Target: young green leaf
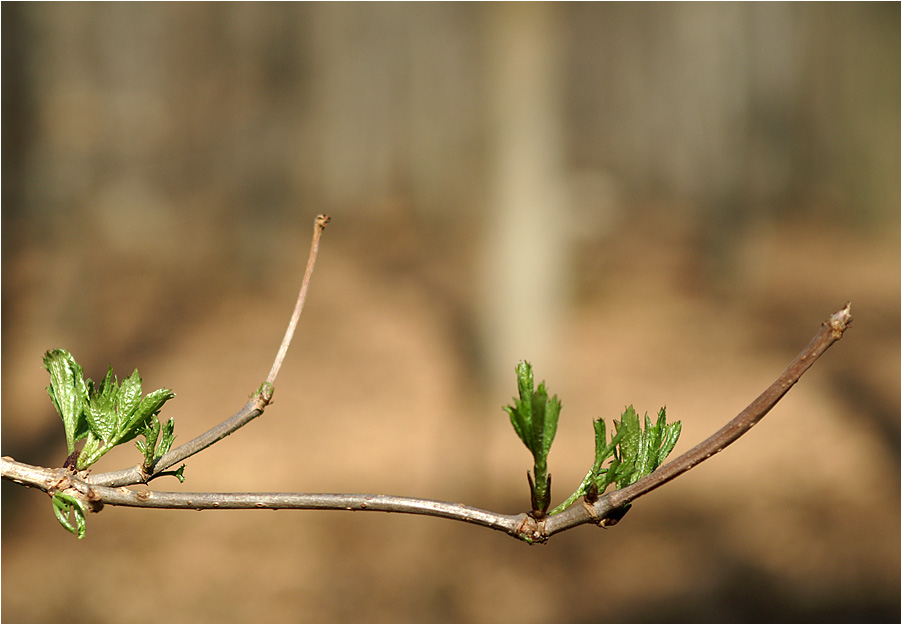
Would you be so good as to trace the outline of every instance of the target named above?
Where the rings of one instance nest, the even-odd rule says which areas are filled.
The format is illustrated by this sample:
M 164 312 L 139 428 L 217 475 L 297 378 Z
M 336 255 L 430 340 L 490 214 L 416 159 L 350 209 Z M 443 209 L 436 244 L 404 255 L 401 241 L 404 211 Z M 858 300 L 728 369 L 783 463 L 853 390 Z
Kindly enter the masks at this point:
M 88 436 L 86 442 L 79 455 L 76 467 L 78 470 L 82 470 L 93 464 L 108 451 L 112 448 L 112 445 L 107 444 L 92 431 Z
M 116 429 L 120 432 L 125 430 L 132 419 L 141 401 L 142 387 L 142 381 L 137 369 L 131 375 L 123 381 L 118 393 L 119 399 L 116 411 Z
M 122 443 L 130 441 L 138 435 L 140 427 L 150 418 L 157 415 L 167 401 L 176 395 L 169 389 L 159 389 L 144 397 L 133 413 L 129 416 L 120 433 L 120 437 L 118 443 Z
M 514 398 L 514 405 L 504 407 L 509 414 L 511 422 L 518 436 L 531 452 L 533 451 L 532 442 L 532 430 L 531 426 L 532 416 L 532 406 L 531 397 L 534 386 L 531 366 L 526 361 L 521 361 L 516 368 L 518 383 L 519 399 Z
M 88 394 L 84 380 L 82 369 L 67 350 L 57 349 L 45 353 L 43 360 L 45 369 L 50 373 L 51 383 L 47 390 L 55 408 L 62 419 L 67 440 L 68 450 L 70 454 L 74 451 L 75 442 L 87 434 L 84 410 Z
M 107 376 L 96 388 L 92 380 L 87 380 L 88 398 L 85 408 L 85 415 L 92 433 L 100 440 L 109 440 L 116 431 L 116 423 L 113 417 L 119 398 L 119 388 L 110 365 Z
M 623 414 L 620 426 L 626 428 L 628 445 L 622 443 L 620 453 L 621 467 L 618 472 L 617 481 L 619 489 L 627 486 L 650 474 L 660 466 L 675 446 L 681 430 L 681 422 L 666 424 L 666 409 L 662 407 L 654 425 L 646 413 L 644 420 L 644 429 L 640 428 L 638 416 L 631 405 Z
M 66 530 L 72 533 L 80 540 L 84 537 L 86 530 L 85 510 L 83 509 L 82 504 L 78 499 L 67 494 L 56 492 L 52 498 L 52 505 L 57 519 Z M 74 520 L 74 526 L 70 519 L 70 513 Z
M 636 473 L 636 463 L 639 452 L 641 435 L 638 415 L 631 404 L 624 411 L 619 422 L 615 421 L 614 424 L 618 434 L 622 434 L 622 439 L 615 452 L 615 457 L 619 461 L 614 471 L 614 480 L 617 484 L 618 488 L 622 488 L 634 482 L 633 477 Z
M 163 456 L 169 452 L 176 437 L 174 434 L 174 418 L 170 418 L 163 426 L 162 429 L 159 447 L 158 447 L 155 459 Z
M 655 470 L 660 466 L 673 450 L 679 438 L 681 431 L 681 422 L 677 421 L 669 424 L 666 421 L 666 410 L 663 406 L 659 412 L 656 428 L 662 432 L 656 454 L 655 464 L 649 473 Z

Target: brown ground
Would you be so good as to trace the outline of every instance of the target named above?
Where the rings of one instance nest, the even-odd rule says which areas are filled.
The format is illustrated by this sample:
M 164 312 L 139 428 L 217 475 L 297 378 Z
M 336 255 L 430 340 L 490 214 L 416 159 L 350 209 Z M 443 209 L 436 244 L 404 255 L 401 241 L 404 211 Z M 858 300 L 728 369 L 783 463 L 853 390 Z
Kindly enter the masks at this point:
M 767 418 L 735 446 L 638 503 L 620 525 L 607 530 L 583 526 L 534 548 L 482 528 L 437 519 L 383 514 L 278 511 L 202 512 L 108 509 L 89 519 L 87 538 L 80 542 L 59 528 L 45 495 L 3 483 L 2 620 L 8 622 L 505 621 L 895 621 L 899 615 L 899 232 L 876 238 L 797 223 L 741 240 L 753 260 L 732 274 L 739 287 L 710 290 L 688 233 L 640 227 L 580 252 L 574 305 L 560 331 L 561 367 L 536 371 L 564 401 L 562 421 L 550 460 L 558 499 L 581 478 L 592 458 L 591 418 L 616 418 L 627 402 L 650 414 L 666 403 L 669 417 L 684 421 L 679 453 L 707 436 L 768 386 L 832 311 L 853 299 L 854 326 Z M 336 220 L 327 232 L 304 317 L 265 417 L 188 462 L 186 484 L 164 479 L 152 484 L 157 490 L 379 492 L 451 500 L 511 513 L 529 506 L 524 473 L 530 461 L 500 408 L 514 391 L 471 395 L 477 365 L 468 324 L 474 269 L 465 250 L 445 239 L 402 235 L 384 254 L 378 239 Z M 169 385 L 179 394 L 167 408 L 182 443 L 237 410 L 266 375 L 288 317 L 308 234 L 273 240 L 286 251 L 265 274 L 216 276 L 200 281 L 191 273 L 110 258 L 100 251 L 83 250 L 71 264 L 47 261 L 36 252 L 22 253 L 4 263 L 3 453 L 29 463 L 60 464 L 65 454 L 60 424 L 47 399 L 40 355 L 49 347 L 66 346 L 95 378 L 111 360 L 120 378 L 139 366 L 148 390 Z M 103 460 L 98 472 L 135 464 L 138 453 L 130 447 Z M 60 288 L 70 276 L 95 276 L 70 293 Z M 60 303 L 60 294 L 93 302 Z

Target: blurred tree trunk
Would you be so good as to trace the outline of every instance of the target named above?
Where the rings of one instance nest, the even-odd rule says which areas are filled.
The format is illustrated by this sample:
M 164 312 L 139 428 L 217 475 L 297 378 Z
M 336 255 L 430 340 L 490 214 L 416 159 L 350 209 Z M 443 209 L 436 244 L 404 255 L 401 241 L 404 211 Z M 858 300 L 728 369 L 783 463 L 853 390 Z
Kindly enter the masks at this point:
M 563 187 L 562 67 L 561 62 L 559 9 L 553 5 L 538 3 L 525 5 L 506 3 L 492 6 L 487 24 L 490 153 L 489 211 L 485 218 L 484 283 L 485 291 L 481 321 L 490 384 L 507 382 L 518 359 L 527 359 L 540 363 L 540 370 L 551 366 L 553 340 L 562 315 L 567 281 L 567 259 L 565 191 Z

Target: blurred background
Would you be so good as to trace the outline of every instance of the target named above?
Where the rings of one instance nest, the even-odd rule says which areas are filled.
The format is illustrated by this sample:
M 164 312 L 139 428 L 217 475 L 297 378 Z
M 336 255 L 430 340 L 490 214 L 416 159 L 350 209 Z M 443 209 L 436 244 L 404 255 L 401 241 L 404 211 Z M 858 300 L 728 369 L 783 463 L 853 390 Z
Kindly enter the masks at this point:
M 186 483 L 157 479 L 156 490 L 375 492 L 462 502 L 510 514 L 528 510 L 527 454 L 501 408 L 516 391 L 513 367 L 525 357 L 564 403 L 551 459 L 555 504 L 575 488 L 593 460 L 592 418 L 617 419 L 626 404 L 684 422 L 678 454 L 710 435 L 772 382 L 830 314 L 852 299 L 855 324 L 766 419 L 732 448 L 646 498 L 615 528 L 580 527 L 533 548 L 482 528 L 431 518 L 333 512 L 203 512 L 108 509 L 89 519 L 87 537 L 79 542 L 58 526 L 45 495 L 3 482 L 2 619 L 7 622 L 480 621 L 898 621 L 900 614 L 900 11 L 898 3 L 630 4 L 2 3 L 2 453 L 32 464 L 60 467 L 66 455 L 62 426 L 45 393 L 44 350 L 66 347 L 96 380 L 111 362 L 120 379 L 139 367 L 147 391 L 168 386 L 178 394 L 161 415 L 175 418 L 178 445 L 237 411 L 268 373 L 296 297 L 316 213 L 331 214 L 301 324 L 265 416 L 188 462 Z M 140 458 L 131 446 L 102 459 L 98 472 L 134 465 Z

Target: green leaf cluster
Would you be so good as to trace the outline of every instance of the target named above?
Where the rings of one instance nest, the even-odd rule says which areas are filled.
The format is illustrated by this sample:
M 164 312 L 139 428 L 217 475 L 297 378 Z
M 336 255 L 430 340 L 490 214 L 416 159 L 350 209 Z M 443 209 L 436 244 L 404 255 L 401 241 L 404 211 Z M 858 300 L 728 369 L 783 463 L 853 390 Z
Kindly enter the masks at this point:
M 579 498 L 589 493 L 599 496 L 613 483 L 619 490 L 650 474 L 661 465 L 674 448 L 681 432 L 681 422 L 666 423 L 666 409 L 662 407 L 654 424 L 645 413 L 643 428 L 635 408 L 631 405 L 623 411 L 620 422 L 614 420 L 614 429 L 608 442 L 604 419 L 595 420 L 595 461 L 576 491 L 550 514 L 555 514 L 569 507 Z M 606 467 L 602 466 L 610 458 L 610 464 Z
M 45 353 L 43 363 L 50 375 L 50 385 L 47 389 L 53 404 L 63 421 L 69 455 L 66 465 L 78 470 L 86 469 L 114 447 L 142 435 L 144 439 L 135 443 L 144 456 L 144 466 L 148 468 L 170 449 L 175 438 L 173 419 L 162 425 L 157 416 L 165 403 L 176 395 L 169 389 L 159 389 L 142 398 L 142 381 L 137 369 L 120 385 L 110 366 L 104 379 L 96 384 L 90 379 L 84 380 L 83 369 L 67 350 L 57 349 Z M 52 498 L 53 511 L 61 525 L 80 539 L 85 535 L 86 521 L 84 504 L 75 497 L 66 493 L 56 492 Z M 75 444 L 84 438 L 85 442 L 80 452 L 75 451 Z M 174 474 L 182 481 L 183 465 Z
M 47 389 L 53 404 L 63 421 L 69 454 L 74 454 L 76 442 L 85 439 L 85 443 L 75 462 L 76 469 L 82 470 L 90 466 L 114 447 L 142 435 L 146 438 L 136 444 L 145 457 L 144 463 L 147 467 L 169 450 L 175 437 L 173 433 L 174 424 L 171 419 L 162 426 L 157 417 L 164 404 L 176 395 L 169 389 L 159 389 L 142 398 L 142 381 L 137 369 L 119 385 L 110 366 L 104 379 L 96 384 L 90 379 L 83 379 L 83 370 L 67 350 L 57 349 L 45 353 L 43 362 L 52 379 Z
M 547 469 L 547 459 L 556 431 L 561 405 L 557 396 L 549 397 L 543 381 L 535 390 L 532 366 L 527 361 L 520 361 L 515 369 L 517 374 L 519 398 L 514 398 L 514 404 L 505 407 L 516 433 L 533 455 L 534 463 L 533 477 L 527 472 L 532 498 L 533 514 L 538 518 L 544 516 L 550 504 L 551 484 L 551 477 Z
M 600 492 L 611 483 L 616 483 L 617 488 L 623 488 L 650 474 L 660 466 L 676 445 L 681 431 L 681 421 L 668 424 L 666 420 L 666 408 L 662 407 L 659 411 L 657 421 L 653 424 L 647 412 L 644 417 L 644 427 L 640 427 L 640 418 L 631 404 L 622 414 L 620 423 L 615 421 L 616 436 L 623 436 L 614 451 L 614 459 L 605 475 L 596 482 Z M 599 444 L 596 440 L 596 451 Z

